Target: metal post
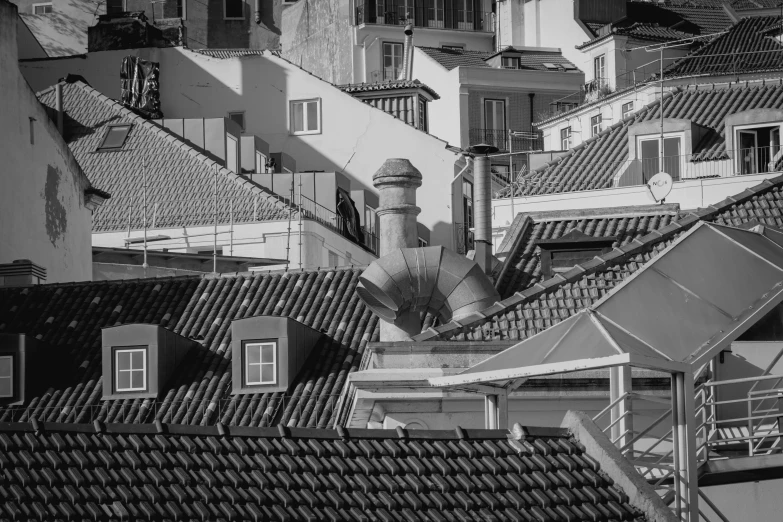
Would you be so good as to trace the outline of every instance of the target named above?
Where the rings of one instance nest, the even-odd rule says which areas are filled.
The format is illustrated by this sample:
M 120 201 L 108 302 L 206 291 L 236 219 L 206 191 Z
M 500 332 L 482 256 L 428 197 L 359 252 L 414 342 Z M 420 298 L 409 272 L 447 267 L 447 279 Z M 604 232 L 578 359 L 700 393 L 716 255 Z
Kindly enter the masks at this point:
M 681 479 L 682 456 L 678 441 L 680 437 L 680 428 L 678 423 L 679 415 L 679 410 L 678 387 L 676 381 L 676 374 L 671 374 L 671 393 L 672 415 L 672 447 L 674 474 L 673 479 L 673 485 L 675 494 L 674 507 L 675 514 L 678 519 L 682 518 L 683 485 Z
M 485 406 L 485 429 L 497 429 L 498 425 L 498 395 L 486 395 L 484 404 Z
M 618 419 L 621 419 L 611 427 L 611 440 L 619 447 L 624 447 L 630 442 L 633 437 L 633 420 L 632 401 L 629 397 L 618 402 L 616 406 L 612 408 L 611 417 L 612 422 Z M 631 368 L 628 365 L 610 368 L 610 401 L 613 402 L 623 395 L 632 392 Z M 625 454 L 629 454 L 633 452 L 633 447 L 628 447 Z
M 234 228 L 233 230 L 234 225 L 233 204 L 233 200 L 230 200 L 230 210 L 229 208 L 230 216 L 230 221 L 229 238 L 230 242 L 229 247 L 229 255 L 233 257 L 233 234 Z
M 683 520 L 690 522 L 698 522 L 699 518 L 698 503 L 698 482 L 695 450 L 696 445 L 694 425 L 695 417 L 693 375 L 689 373 L 675 373 L 675 381 L 677 404 L 677 436 L 675 443 L 680 456 L 679 461 L 678 480 L 681 484 L 680 493 L 683 502 L 682 509 Z
M 146 169 L 146 160 L 142 162 L 143 193 L 143 265 L 144 275 L 147 276 L 147 270 L 148 266 L 147 259 L 147 192 Z
M 216 164 L 215 169 L 213 196 L 214 198 L 214 222 L 213 245 L 213 273 L 217 275 L 217 244 L 218 222 L 218 192 L 217 188 L 218 184 L 218 167 Z
M 300 271 L 303 267 L 302 256 L 302 229 L 303 225 L 301 208 L 302 202 L 302 175 L 300 172 L 299 177 L 299 185 L 298 204 L 299 208 L 298 217 L 298 234 L 299 246 L 299 265 Z M 313 171 L 313 177 L 315 177 L 315 171 Z

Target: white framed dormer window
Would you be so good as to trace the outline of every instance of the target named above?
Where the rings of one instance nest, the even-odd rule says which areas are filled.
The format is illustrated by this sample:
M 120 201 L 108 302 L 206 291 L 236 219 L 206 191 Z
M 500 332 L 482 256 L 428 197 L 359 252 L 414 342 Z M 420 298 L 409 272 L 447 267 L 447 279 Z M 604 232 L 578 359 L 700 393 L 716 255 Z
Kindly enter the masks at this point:
M 295 135 L 317 134 L 321 133 L 321 102 L 320 98 L 306 100 L 294 100 L 290 102 L 290 125 L 291 133 Z
M 224 14 L 224 20 L 244 20 L 244 10 L 245 2 L 242 0 L 223 0 Z
M 13 365 L 14 359 L 12 355 L 0 356 L 0 398 L 8 398 L 13 397 L 14 384 L 13 381 Z
M 781 153 L 781 130 L 783 123 L 779 122 L 772 122 L 761 124 L 751 124 L 734 127 L 734 145 L 736 161 L 736 174 L 741 175 L 765 173 L 779 171 L 783 166 L 782 161 L 783 153 Z
M 53 12 L 53 3 L 32 3 L 33 14 L 38 15 L 45 14 L 49 14 Z
M 684 158 L 683 151 L 684 134 L 679 133 L 675 134 L 664 134 L 662 139 L 660 135 L 638 136 L 636 145 L 637 157 L 640 162 L 643 183 L 647 183 L 651 177 L 660 172 L 666 172 L 672 177 L 673 181 L 679 181 L 684 168 Z
M 277 383 L 277 343 L 273 341 L 254 341 L 252 342 L 246 342 L 244 346 L 244 375 L 245 385 L 268 385 Z
M 603 115 L 599 114 L 590 118 L 591 124 L 591 136 L 595 136 L 602 131 L 602 116 Z
M 621 109 L 622 117 L 623 119 L 633 112 L 634 108 L 634 103 L 635 102 L 632 101 L 622 104 Z
M 147 351 L 146 347 L 128 347 L 126 348 L 116 348 L 114 352 L 115 380 L 115 392 L 122 392 L 147 391 Z
M 572 137 L 571 126 L 564 128 L 560 130 L 561 150 L 570 150 L 572 143 Z
M 501 62 L 502 60 L 502 67 L 506 69 L 519 69 L 519 57 L 502 57 Z

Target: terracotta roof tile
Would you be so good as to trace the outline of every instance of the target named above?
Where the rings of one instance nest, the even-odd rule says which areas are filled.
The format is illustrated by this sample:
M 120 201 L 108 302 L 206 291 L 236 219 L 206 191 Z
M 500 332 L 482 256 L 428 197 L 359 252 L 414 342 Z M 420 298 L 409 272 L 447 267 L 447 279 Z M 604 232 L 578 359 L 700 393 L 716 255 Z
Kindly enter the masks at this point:
M 440 98 L 436 92 L 426 85 L 417 80 L 388 80 L 390 81 L 366 83 L 338 85 L 337 87 L 344 92 L 351 94 L 359 92 L 369 92 L 390 90 L 403 89 L 422 89 L 431 95 L 436 100 Z
M 422 51 L 448 70 L 461 66 L 480 67 L 490 67 L 485 60 L 498 53 L 494 52 L 476 51 L 460 49 L 453 49 L 438 47 L 430 47 L 416 46 Z M 521 52 L 520 62 L 523 69 L 529 69 L 545 71 L 550 70 L 543 64 L 548 63 L 563 66 L 568 65 L 576 70 L 575 66 L 558 52 L 538 52 L 525 50 Z M 508 49 L 514 51 L 513 47 Z
M 146 169 L 147 205 L 154 210 L 156 227 L 214 224 L 214 196 L 215 174 L 217 170 L 219 199 L 218 222 L 229 223 L 232 210 L 235 222 L 262 221 L 287 218 L 289 211 L 286 202 L 262 187 L 223 167 L 205 151 L 194 146 L 153 122 L 141 118 L 128 109 L 81 82 L 63 84 L 66 142 L 87 175 L 97 186 L 111 194 L 112 198 L 98 208 L 93 215 L 93 230 L 99 232 L 127 229 L 130 219 L 131 227 L 137 229 L 143 226 L 142 193 L 143 173 Z M 114 151 L 96 151 L 104 137 L 108 124 L 133 123 L 122 149 Z M 55 103 L 54 88 L 39 92 L 39 100 L 52 109 Z

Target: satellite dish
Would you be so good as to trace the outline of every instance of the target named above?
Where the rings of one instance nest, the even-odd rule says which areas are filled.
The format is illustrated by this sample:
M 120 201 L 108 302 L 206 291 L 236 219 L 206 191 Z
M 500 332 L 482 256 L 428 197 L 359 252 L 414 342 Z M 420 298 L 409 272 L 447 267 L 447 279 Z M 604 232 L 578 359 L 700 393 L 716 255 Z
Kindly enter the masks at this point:
M 648 181 L 647 186 L 656 202 L 659 202 L 668 196 L 672 189 L 673 178 L 667 173 L 662 171 L 656 174 Z

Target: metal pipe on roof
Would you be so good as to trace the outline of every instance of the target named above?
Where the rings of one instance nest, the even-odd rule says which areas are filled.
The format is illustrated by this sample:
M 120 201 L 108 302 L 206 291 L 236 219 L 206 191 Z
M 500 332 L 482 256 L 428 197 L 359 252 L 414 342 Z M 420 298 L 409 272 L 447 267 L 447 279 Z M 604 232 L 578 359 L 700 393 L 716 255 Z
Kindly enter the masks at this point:
M 413 37 L 413 24 L 406 24 L 404 31 L 405 36 L 404 45 L 404 49 L 403 51 L 404 55 L 403 62 L 400 73 L 397 79 L 400 80 L 408 80 L 412 79 L 413 49 L 413 45 L 412 41 Z
M 475 230 L 474 234 L 475 242 L 475 260 L 485 274 L 491 273 L 492 265 L 491 210 L 491 183 L 490 160 L 488 154 L 498 151 L 498 148 L 491 145 L 481 144 L 470 147 L 468 151 L 475 155 L 473 172 L 475 192 L 475 216 L 474 220 Z
M 64 118 L 63 95 L 63 86 L 62 82 L 58 82 L 55 87 L 56 100 L 55 105 L 57 114 L 56 118 L 57 122 L 57 127 L 60 135 L 64 137 Z
M 254 2 L 255 20 L 256 24 L 260 24 L 261 22 L 261 0 L 255 0 Z

